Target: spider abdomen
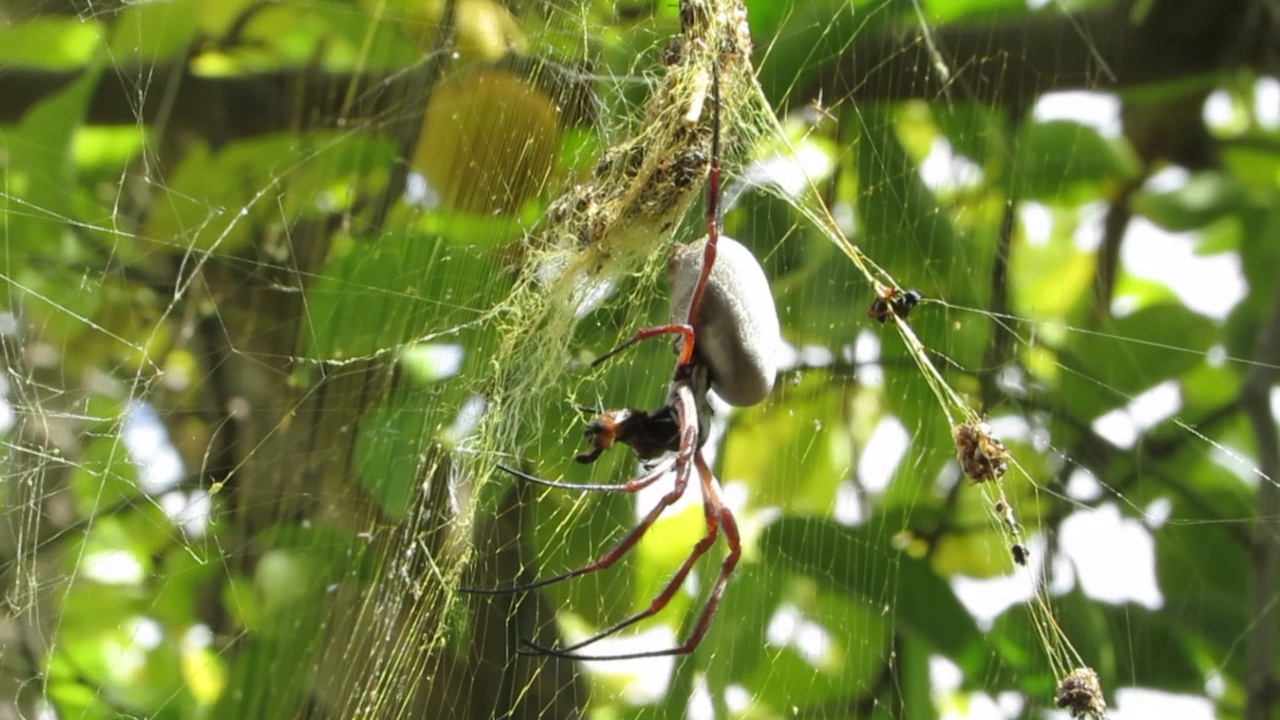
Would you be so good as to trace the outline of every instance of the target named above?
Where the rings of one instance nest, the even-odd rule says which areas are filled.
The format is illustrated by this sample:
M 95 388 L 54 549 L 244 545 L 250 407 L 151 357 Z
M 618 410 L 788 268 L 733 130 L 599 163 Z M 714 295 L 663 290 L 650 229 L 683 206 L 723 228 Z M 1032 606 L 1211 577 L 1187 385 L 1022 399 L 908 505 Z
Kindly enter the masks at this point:
M 695 355 L 707 365 L 713 390 L 730 405 L 745 407 L 757 404 L 769 395 L 776 378 L 780 331 L 776 308 L 764 271 L 750 250 L 734 239 L 721 235 L 717 243 L 717 253 L 694 327 L 696 335 Z M 690 303 L 702 267 L 707 239 L 703 237 L 700 241 L 676 246 L 668 265 L 668 279 L 672 287 L 671 316 L 673 323 L 687 323 Z

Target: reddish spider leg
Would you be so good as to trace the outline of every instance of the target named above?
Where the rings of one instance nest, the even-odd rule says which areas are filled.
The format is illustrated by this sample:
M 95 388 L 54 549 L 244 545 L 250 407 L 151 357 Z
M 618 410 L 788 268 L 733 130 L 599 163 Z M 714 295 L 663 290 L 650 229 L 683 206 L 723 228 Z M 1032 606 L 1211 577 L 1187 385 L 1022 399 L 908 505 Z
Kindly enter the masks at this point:
M 591 636 L 564 648 L 556 649 L 536 644 L 526 639 L 520 641 L 528 648 L 517 650 L 522 655 L 542 655 L 574 660 L 621 660 L 689 654 L 697 647 L 709 629 L 732 572 L 741 558 L 741 540 L 735 519 L 723 500 L 715 477 L 700 450 L 692 449 L 692 458 L 699 475 L 707 528 L 705 535 L 647 608 Z M 574 651 L 617 633 L 660 612 L 668 605 L 698 561 L 715 543 L 722 529 L 730 551 L 723 561 L 707 602 L 699 616 L 693 630 L 682 644 L 674 648 L 613 655 L 583 655 Z M 688 477 L 687 442 L 696 442 L 696 427 L 687 427 L 682 440 L 681 452 L 686 463 L 676 463 L 680 470 L 675 486 L 624 540 L 606 556 L 611 564 L 623 555 L 643 536 L 663 510 L 683 494 Z M 676 387 L 676 402 L 680 412 L 695 412 L 696 406 L 692 391 L 686 383 Z M 596 562 L 596 567 L 589 566 L 568 576 L 601 569 L 608 566 Z M 613 489 L 626 486 L 604 486 Z
M 714 107 L 712 118 L 712 144 L 710 166 L 708 171 L 707 236 L 702 266 L 694 291 L 685 323 L 675 323 L 639 330 L 632 337 L 598 357 L 592 363 L 593 368 L 644 340 L 668 334 L 680 334 L 683 341 L 676 368 L 677 378 L 692 365 L 696 340 L 696 326 L 702 303 L 716 257 L 721 225 L 720 199 L 721 169 L 719 160 L 720 148 L 720 116 L 719 109 L 720 97 L 718 64 L 712 63 L 712 87 Z
M 470 588 L 466 590 L 471 593 L 493 595 L 527 591 L 609 568 L 619 560 L 637 544 L 661 514 L 682 496 L 687 486 L 689 474 L 689 462 L 696 450 L 697 428 L 693 425 L 682 429 L 680 449 L 676 458 L 669 462 L 661 464 L 642 477 L 621 485 L 579 485 L 547 481 L 507 467 L 498 465 L 502 469 L 520 478 L 540 484 L 569 489 L 614 491 L 633 493 L 656 482 L 673 466 L 677 468 L 677 475 L 672 489 L 663 496 L 649 513 L 612 549 L 596 561 L 583 567 L 515 587 L 490 589 Z M 687 400 L 681 397 L 679 412 L 692 412 L 695 408 L 692 393 L 688 391 Z

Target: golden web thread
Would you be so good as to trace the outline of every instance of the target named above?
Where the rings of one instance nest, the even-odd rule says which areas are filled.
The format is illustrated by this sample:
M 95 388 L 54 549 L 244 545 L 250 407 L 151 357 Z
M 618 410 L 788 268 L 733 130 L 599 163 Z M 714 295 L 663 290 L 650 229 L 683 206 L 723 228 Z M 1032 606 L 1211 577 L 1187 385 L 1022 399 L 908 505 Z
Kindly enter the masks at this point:
M 562 394 L 572 339 L 584 303 L 607 282 L 635 273 L 650 281 L 636 292 L 652 294 L 654 281 L 670 255 L 674 230 L 704 190 L 711 142 L 711 81 L 713 65 L 719 64 L 721 118 L 734 118 L 756 89 L 749 61 L 751 46 L 744 6 L 731 0 L 700 0 L 686 3 L 689 22 L 667 49 L 667 64 L 645 105 L 645 117 L 634 135 L 608 148 L 587 182 L 572 188 L 552 204 L 543 225 L 525 241 L 525 255 L 515 288 L 507 300 L 489 314 L 502 337 L 481 387 L 489 405 L 468 462 L 476 482 L 483 482 L 491 475 L 495 454 L 506 455 L 518 450 L 529 426 L 537 427 L 553 390 Z M 722 122 L 723 144 L 730 151 L 746 144 L 731 122 Z
M 493 455 L 506 455 L 518 449 L 524 426 L 540 422 L 542 407 L 563 384 L 568 351 L 583 302 L 605 281 L 636 273 L 647 280 L 636 293 L 652 293 L 655 279 L 670 253 L 673 231 L 704 189 L 710 143 L 709 88 L 713 64 L 719 63 L 722 140 L 727 158 L 767 137 L 793 149 L 749 65 L 751 44 L 744 6 L 735 0 L 687 0 L 691 20 L 668 49 L 669 61 L 646 104 L 645 118 L 634 134 L 607 149 L 588 182 L 570 189 L 550 206 L 545 224 L 528 239 L 520 278 L 509 299 L 490 313 L 503 339 L 490 364 L 491 374 L 483 386 L 490 406 L 462 470 L 479 485 L 492 477 Z M 846 255 L 878 295 L 899 284 L 844 236 L 812 183 L 797 197 L 784 197 Z M 893 322 L 951 426 L 981 423 L 981 415 L 944 380 L 909 325 L 894 313 Z M 1065 683 L 1087 670 L 1057 621 L 1042 582 L 1038 584 L 1030 611 L 1053 672 Z M 998 481 L 984 488 L 992 519 L 1012 545 L 1021 543 L 1021 531 Z M 1104 717 L 1105 702 L 1100 710 L 1083 715 Z M 470 515 L 461 518 L 463 527 L 471 527 Z
M 1106 717 L 1106 705 L 1096 673 L 1085 664 L 1057 620 L 1043 578 L 1035 578 L 1034 598 L 1027 606 L 1046 657 L 1059 684 L 1055 689 L 1055 702 L 1073 716 L 1100 720 Z M 884 297 L 888 289 L 903 286 L 846 238 L 826 206 L 817 188 L 810 181 L 796 197 L 783 197 L 839 248 L 865 278 L 877 297 Z M 949 385 L 904 317 L 891 312 L 890 317 L 951 427 L 958 428 L 983 425 L 983 416 Z M 788 135 L 769 105 L 761 88 L 752 78 L 752 91 L 731 124 L 752 127 L 752 134 L 775 139 L 794 155 L 795 151 Z M 999 478 L 993 482 L 983 483 L 983 495 L 988 503 L 989 515 L 1010 549 L 1025 552 L 1022 531 Z M 1007 458 L 1029 483 L 1034 481 L 1013 456 Z

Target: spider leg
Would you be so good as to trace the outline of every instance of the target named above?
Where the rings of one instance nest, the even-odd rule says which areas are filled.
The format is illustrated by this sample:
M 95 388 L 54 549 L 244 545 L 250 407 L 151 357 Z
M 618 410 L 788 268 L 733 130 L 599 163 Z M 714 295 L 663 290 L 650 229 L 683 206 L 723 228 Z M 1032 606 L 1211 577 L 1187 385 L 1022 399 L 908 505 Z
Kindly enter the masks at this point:
M 686 353 L 691 360 L 695 334 L 694 327 L 690 324 L 673 323 L 639 330 L 629 339 L 598 357 L 590 365 L 595 367 L 644 340 L 668 334 L 678 334 L 682 336 L 683 342 L 681 356 L 681 364 L 687 364 L 689 360 L 685 358 Z
M 562 648 L 554 649 L 526 640 L 521 641 L 531 650 L 519 649 L 518 654 L 561 656 L 615 634 L 620 631 L 652 616 L 664 609 L 677 592 L 699 559 L 714 545 L 719 533 L 719 524 L 708 504 L 706 517 L 707 529 L 706 535 L 695 544 L 690 554 L 651 603 L 648 608 L 625 619 L 588 638 Z
M 683 495 L 687 486 L 689 474 L 689 456 L 683 450 L 675 461 L 677 473 L 673 488 L 661 498 L 652 510 L 611 550 L 596 561 L 580 568 L 538 580 L 527 584 L 502 588 L 463 588 L 462 591 L 472 594 L 493 595 L 523 592 L 539 588 L 572 578 L 609 568 L 619 560 L 636 545 L 660 515 Z M 696 426 L 690 434 L 696 439 Z M 655 478 L 641 478 L 652 482 Z M 606 486 L 614 489 L 619 486 Z
M 496 465 L 499 469 L 522 480 L 549 487 L 573 490 L 621 492 L 633 493 L 652 484 L 662 477 L 675 463 L 675 459 L 668 459 L 649 469 L 646 475 L 628 481 L 623 484 L 578 484 L 557 482 L 543 479 L 502 464 Z
M 680 334 L 683 340 L 677 364 L 677 376 L 693 362 L 696 337 L 695 329 L 699 313 L 716 257 L 718 240 L 722 230 L 722 221 L 720 203 L 721 169 L 720 160 L 720 88 L 718 63 L 712 63 L 712 84 L 713 100 L 716 110 L 713 114 L 712 127 L 711 163 L 708 172 L 707 237 L 702 267 L 694 289 L 685 323 L 676 323 L 638 330 L 631 338 L 595 359 L 592 363 L 593 368 L 645 339 L 667 334 Z
M 741 539 L 734 517 L 723 501 L 715 478 L 700 451 L 694 458 L 701 481 L 709 528 L 709 535 L 714 541 L 715 533 L 710 528 L 717 526 L 723 530 L 730 551 L 723 561 L 707 602 L 704 606 L 692 631 L 683 643 L 677 647 L 659 650 L 601 656 L 577 654 L 572 651 L 653 614 L 658 610 L 641 612 L 638 617 L 625 620 L 617 626 L 562 650 L 544 648 L 524 639 L 522 643 L 537 652 L 518 651 L 526 655 L 536 654 L 575 660 L 623 660 L 653 657 L 687 655 L 693 652 L 709 629 L 730 577 L 741 557 Z M 660 596 L 666 595 L 667 602 L 674 595 L 675 577 Z M 686 566 L 682 566 L 676 574 L 687 573 Z M 692 566 L 693 557 L 685 565 Z
M 712 133 L 711 162 L 708 173 L 707 216 L 707 242 L 705 246 L 702 268 L 690 302 L 687 322 L 690 327 L 695 326 L 717 253 L 717 247 L 723 224 L 720 202 L 721 168 L 719 159 L 720 155 L 720 96 L 719 67 L 718 63 L 712 63 L 712 90 L 714 94 L 713 100 L 716 109 L 712 117 Z M 692 361 L 693 349 L 691 339 L 687 337 L 681 352 L 679 366 L 686 366 Z
M 729 551 L 722 563 L 708 600 L 692 632 L 680 648 L 676 648 L 674 654 L 687 654 L 696 648 L 709 629 L 732 573 L 741 558 L 742 552 L 740 532 L 731 510 L 725 505 L 719 489 L 718 483 L 700 452 L 696 459 L 696 464 L 701 480 L 704 497 L 710 509 L 709 513 L 713 512 L 724 533 Z

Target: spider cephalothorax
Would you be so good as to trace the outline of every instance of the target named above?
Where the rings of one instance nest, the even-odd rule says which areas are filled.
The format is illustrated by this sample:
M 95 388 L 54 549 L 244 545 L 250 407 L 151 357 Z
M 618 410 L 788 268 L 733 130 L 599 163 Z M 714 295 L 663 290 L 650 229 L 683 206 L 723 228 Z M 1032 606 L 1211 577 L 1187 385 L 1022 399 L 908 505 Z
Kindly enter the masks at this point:
M 672 405 L 668 404 L 652 411 L 646 411 L 634 408 L 611 410 L 596 410 L 597 416 L 587 424 L 583 434 L 593 449 L 575 456 L 576 462 L 591 463 L 616 443 L 629 445 L 640 460 L 651 460 L 665 453 L 677 450 L 679 446 L 679 423 Z

